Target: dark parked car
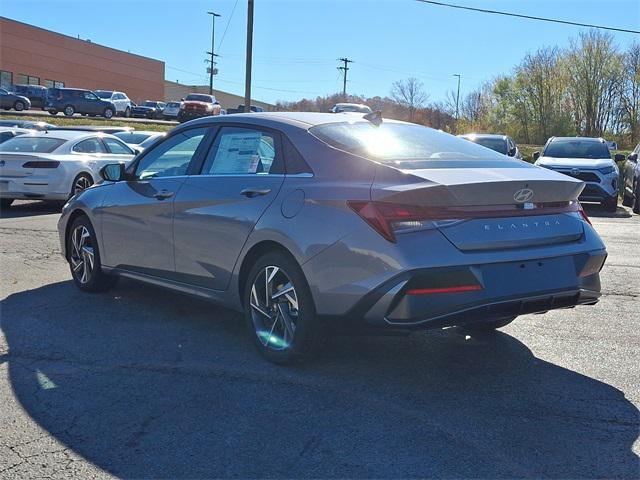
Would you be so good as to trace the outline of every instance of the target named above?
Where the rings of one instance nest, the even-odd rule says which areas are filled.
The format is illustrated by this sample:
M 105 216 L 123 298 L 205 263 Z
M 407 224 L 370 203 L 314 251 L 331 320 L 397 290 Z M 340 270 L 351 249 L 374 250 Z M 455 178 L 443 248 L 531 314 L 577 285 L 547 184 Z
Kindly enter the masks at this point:
M 206 116 L 220 115 L 221 108 L 215 97 L 215 96 L 203 94 L 191 93 L 182 101 L 179 113 L 177 119 L 181 123 L 189 120 Z
M 638 144 L 632 153 L 627 158 L 622 171 L 623 205 L 625 206 L 632 207 L 634 213 L 640 214 L 640 164 L 638 161 L 638 157 L 640 154 L 640 144 Z
M 15 85 L 11 87 L 11 92 L 28 98 L 30 100 L 32 108 L 43 109 L 45 103 L 47 92 L 47 88 L 43 86 L 39 85 Z
M 459 135 L 460 137 L 477 144 L 493 150 L 504 155 L 505 155 L 519 159 L 523 158 L 517 146 L 512 138 L 506 135 L 492 134 L 477 134 L 473 133 L 471 134 Z
M 148 100 L 134 107 L 131 112 L 131 116 L 135 118 L 160 119 L 163 118 L 163 111 L 166 105 L 164 102 L 156 101 L 150 101 Z
M 0 108 L 7 110 L 14 109 L 18 111 L 28 110 L 31 106 L 30 100 L 26 97 L 12 93 L 3 88 L 0 88 Z
M 9 120 L 0 120 L 0 127 L 22 128 L 40 131 L 47 130 L 55 129 L 57 126 L 44 122 L 38 122 L 30 120 L 11 119 Z
M 243 104 L 239 104 L 237 108 L 231 108 L 226 110 L 226 114 L 243 113 L 245 113 L 245 105 Z M 255 106 L 256 105 L 251 105 L 250 107 L 250 111 L 255 113 L 262 112 L 265 110 L 261 107 Z
M 45 104 L 45 108 L 50 114 L 55 115 L 61 111 L 67 116 L 72 116 L 76 113 L 92 116 L 102 116 L 106 118 L 112 118 L 116 112 L 116 106 L 111 102 L 100 99 L 95 93 L 89 90 L 68 88 L 50 88 L 47 92 L 47 98 Z
M 115 162 L 102 168 L 103 182 L 73 197 L 64 207 L 58 225 L 61 248 L 77 288 L 90 293 L 113 287 L 115 276 L 122 276 L 206 298 L 243 312 L 249 334 L 261 353 L 277 364 L 302 360 L 322 347 L 326 327 L 401 332 L 411 328 L 438 329 L 455 325 L 478 331 L 502 328 L 520 315 L 596 303 L 601 292 L 599 273 L 608 252 L 577 201 L 584 182 L 504 156 L 441 131 L 417 125 L 374 117 L 322 113 L 278 112 L 206 117 L 181 125 L 136 157 L 129 166 Z

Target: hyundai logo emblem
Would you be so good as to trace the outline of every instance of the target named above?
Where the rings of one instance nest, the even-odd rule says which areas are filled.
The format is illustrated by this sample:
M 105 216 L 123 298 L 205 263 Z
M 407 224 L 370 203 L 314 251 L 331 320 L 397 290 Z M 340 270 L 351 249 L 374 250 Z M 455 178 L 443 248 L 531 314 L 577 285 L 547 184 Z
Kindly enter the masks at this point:
M 515 192 L 513 197 L 516 202 L 521 203 L 527 202 L 532 199 L 534 193 L 532 189 L 524 188 L 526 189 L 522 189 Z

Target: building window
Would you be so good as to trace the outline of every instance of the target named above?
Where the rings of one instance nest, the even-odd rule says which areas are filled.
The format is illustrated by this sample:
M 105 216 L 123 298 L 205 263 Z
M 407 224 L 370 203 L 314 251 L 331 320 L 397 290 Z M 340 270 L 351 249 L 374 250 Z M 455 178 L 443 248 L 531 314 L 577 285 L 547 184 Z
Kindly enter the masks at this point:
M 28 76 L 23 74 L 18 74 L 17 76 L 17 80 L 16 84 L 21 85 L 28 84 Z
M 54 81 L 54 87 L 57 88 L 64 88 L 65 85 L 64 82 L 58 81 Z
M 0 71 L 0 86 L 3 87 L 8 87 L 12 85 L 13 81 L 13 76 L 12 72 L 4 71 Z
M 40 80 L 39 77 L 29 76 L 28 79 L 28 84 L 31 85 L 38 85 L 40 84 Z
M 48 88 L 53 88 L 54 86 L 54 81 L 52 80 L 45 79 L 43 85 Z

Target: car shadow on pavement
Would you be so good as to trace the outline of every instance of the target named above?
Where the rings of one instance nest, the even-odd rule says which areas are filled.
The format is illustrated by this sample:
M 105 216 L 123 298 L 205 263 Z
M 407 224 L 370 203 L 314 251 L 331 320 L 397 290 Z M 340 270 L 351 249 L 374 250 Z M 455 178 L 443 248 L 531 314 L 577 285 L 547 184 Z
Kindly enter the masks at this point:
M 605 210 L 602 206 L 598 204 L 582 203 L 584 209 L 586 214 L 590 217 L 603 218 L 628 218 L 632 217 L 632 213 L 630 209 L 624 207 L 619 205 L 618 206 L 615 212 L 610 212 Z
M 205 302 L 122 280 L 111 293 L 91 295 L 79 292 L 68 281 L 10 295 L 1 303 L 1 328 L 10 349 L 4 357 L 14 395 L 28 415 L 57 440 L 108 473 L 127 478 L 295 477 L 404 478 L 410 477 L 503 478 L 637 478 L 640 464 L 631 449 L 638 436 L 639 411 L 615 387 L 535 357 L 523 343 L 503 332 L 473 338 L 454 329 L 405 337 L 337 337 L 329 344 L 327 353 L 313 363 L 293 368 L 276 367 L 262 360 L 252 348 L 239 315 Z M 38 454 L 38 439 L 19 448 Z
M 22 201 L 17 201 L 8 209 L 4 209 L 0 210 L 0 218 L 15 218 L 28 217 L 60 213 L 64 202 Z

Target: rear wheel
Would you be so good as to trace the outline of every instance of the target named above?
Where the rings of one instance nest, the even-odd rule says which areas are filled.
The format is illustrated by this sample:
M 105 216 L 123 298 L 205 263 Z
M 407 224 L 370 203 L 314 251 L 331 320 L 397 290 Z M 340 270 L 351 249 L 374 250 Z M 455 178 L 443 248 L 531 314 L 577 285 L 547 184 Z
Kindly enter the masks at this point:
M 131 111 L 129 107 L 127 107 L 124 113 L 124 117 L 127 118 L 129 118 L 131 114 Z
M 90 221 L 86 216 L 80 216 L 72 224 L 67 240 L 67 254 L 71 272 L 75 285 L 81 290 L 87 292 L 97 292 L 104 291 L 114 286 L 117 280 L 117 277 L 107 275 L 102 271 L 101 266 L 100 255 L 95 233 Z
M 25 108 L 25 103 L 19 100 L 14 103 L 14 109 L 17 111 L 23 111 Z
M 0 209 L 6 209 L 10 208 L 14 200 L 15 199 L 9 198 L 4 198 L 0 199 Z
M 503 327 L 509 324 L 514 321 L 518 317 L 512 317 L 492 321 L 484 322 L 479 322 L 464 326 L 464 329 L 470 332 L 480 333 L 485 332 L 489 332 Z
M 634 213 L 639 214 L 640 214 L 640 182 L 637 182 L 636 186 L 635 187 L 635 192 L 633 205 L 632 209 Z
M 88 188 L 94 183 L 92 178 L 89 174 L 85 173 L 80 173 L 74 180 L 71 191 L 71 196 L 75 195 Z
M 248 274 L 244 294 L 245 318 L 248 329 L 256 347 L 261 354 L 270 361 L 281 365 L 297 363 L 306 360 L 318 352 L 324 343 L 325 333 L 323 326 L 317 316 L 309 288 L 301 269 L 291 257 L 282 252 L 273 252 L 260 257 Z
M 75 112 L 75 108 L 71 105 L 66 105 L 63 111 L 64 115 L 69 117 L 73 116 Z
M 48 112 L 49 114 L 54 116 L 58 114 L 58 111 L 56 110 L 48 110 Z
M 623 196 L 622 205 L 626 207 L 631 207 L 633 206 L 634 198 L 633 194 L 629 195 L 626 191 L 625 187 L 623 194 Z

